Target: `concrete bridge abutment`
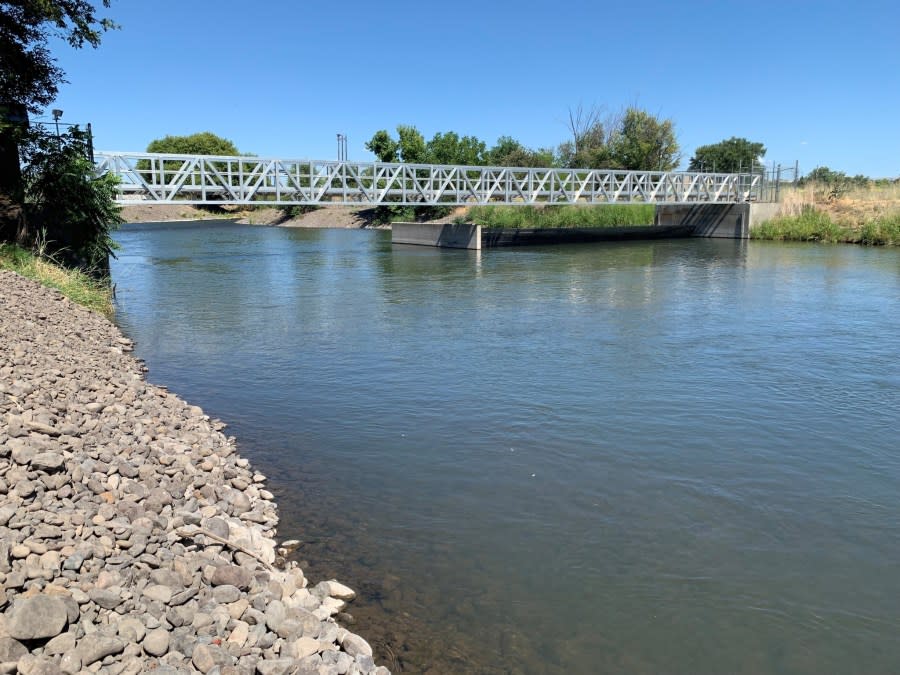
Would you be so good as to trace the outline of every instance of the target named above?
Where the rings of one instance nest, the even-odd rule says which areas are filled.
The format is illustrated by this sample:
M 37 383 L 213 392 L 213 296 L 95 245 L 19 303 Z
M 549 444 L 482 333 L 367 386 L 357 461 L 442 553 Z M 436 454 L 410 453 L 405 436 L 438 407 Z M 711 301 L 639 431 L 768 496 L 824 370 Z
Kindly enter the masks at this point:
M 661 226 L 676 226 L 691 227 L 691 237 L 745 239 L 749 238 L 752 227 L 775 216 L 778 210 L 778 203 L 733 203 L 729 204 L 660 204 L 656 206 L 655 224 Z

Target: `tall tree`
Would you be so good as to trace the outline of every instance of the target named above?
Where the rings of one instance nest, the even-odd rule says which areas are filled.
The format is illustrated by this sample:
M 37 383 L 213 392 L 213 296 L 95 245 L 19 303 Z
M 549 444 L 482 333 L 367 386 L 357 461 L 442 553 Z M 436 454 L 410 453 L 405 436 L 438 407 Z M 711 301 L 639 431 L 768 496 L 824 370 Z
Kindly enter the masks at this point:
M 365 143 L 365 148 L 374 154 L 380 162 L 392 163 L 398 161 L 399 155 L 399 143 L 391 137 L 387 130 L 378 130 L 369 141 Z
M 552 167 L 554 163 L 553 151 L 548 149 L 533 150 L 524 146 L 517 140 L 510 136 L 500 136 L 494 146 L 485 153 L 485 163 L 493 166 L 516 167 Z
M 23 201 L 26 197 L 19 159 L 19 144 L 30 138 L 27 129 L 27 112 L 38 113 L 55 99 L 60 84 L 64 82 L 64 73 L 50 53 L 49 44 L 51 39 L 63 39 L 75 48 L 99 46 L 103 32 L 116 26 L 112 21 L 98 16 L 96 3 L 83 0 L 0 0 L 0 203 L 5 204 L 0 215 L 0 240 L 19 239 L 27 229 L 23 211 Z M 102 0 L 102 6 L 108 8 L 111 0 Z
M 745 138 L 732 137 L 717 143 L 698 147 L 690 161 L 688 171 L 697 171 L 731 173 L 757 171 L 763 167 L 762 160 L 767 150 L 762 143 L 749 141 Z
M 103 31 L 116 27 L 112 21 L 97 15 L 96 3 L 83 0 L 0 0 L 0 93 L 3 103 L 15 103 L 23 105 L 32 113 L 37 113 L 54 100 L 60 83 L 65 82 L 64 73 L 50 53 L 48 43 L 51 38 L 62 38 L 76 49 L 85 46 L 98 47 Z M 111 0 L 102 0 L 102 6 L 108 9 Z
M 460 138 L 457 133 L 451 131 L 445 133 L 437 132 L 428 143 L 426 155 L 428 162 L 436 164 L 479 166 L 485 163 L 486 144 L 474 136 L 464 136 Z
M 398 125 L 397 130 L 399 138 L 398 142 L 400 157 L 401 161 L 407 163 L 427 163 L 427 147 L 423 136 L 415 126 L 405 125 Z
M 630 170 L 661 171 L 669 171 L 675 168 L 680 160 L 680 149 L 675 135 L 674 124 L 670 119 L 662 120 L 648 112 L 632 106 L 626 109 L 620 124 L 611 135 L 609 145 L 611 161 L 618 167 Z

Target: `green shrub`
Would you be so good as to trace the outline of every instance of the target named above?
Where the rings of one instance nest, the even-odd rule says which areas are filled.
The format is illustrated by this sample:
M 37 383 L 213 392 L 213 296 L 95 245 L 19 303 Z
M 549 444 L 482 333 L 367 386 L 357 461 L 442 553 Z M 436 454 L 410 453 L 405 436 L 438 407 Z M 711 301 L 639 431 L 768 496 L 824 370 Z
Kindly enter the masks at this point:
M 109 276 L 109 257 L 116 246 L 110 233 L 121 223 L 120 208 L 115 203 L 117 178 L 111 174 L 96 175 L 91 161 L 87 155 L 87 136 L 76 127 L 59 136 L 46 134 L 40 126 L 29 133 L 22 146 L 25 221 L 28 225 L 17 243 L 27 248 L 38 250 L 60 264 L 79 269 L 95 277 Z

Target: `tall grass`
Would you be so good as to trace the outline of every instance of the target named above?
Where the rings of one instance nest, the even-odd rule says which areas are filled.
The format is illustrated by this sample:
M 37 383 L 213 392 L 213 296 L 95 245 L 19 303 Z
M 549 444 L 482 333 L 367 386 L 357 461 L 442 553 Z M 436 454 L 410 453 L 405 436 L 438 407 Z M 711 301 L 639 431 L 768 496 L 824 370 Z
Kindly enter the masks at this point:
M 651 204 L 610 204 L 593 206 L 560 205 L 556 206 L 476 206 L 469 209 L 466 221 L 488 228 L 524 229 L 567 228 L 598 228 L 635 225 L 649 225 L 654 222 L 655 206 Z
M 113 315 L 112 288 L 107 280 L 97 280 L 82 272 L 59 266 L 52 261 L 12 244 L 0 244 L 0 269 L 9 269 L 49 287 L 57 289 L 74 302 L 109 317 Z
M 761 224 L 751 230 L 750 236 L 754 239 L 793 241 L 807 241 L 831 243 L 839 242 L 872 245 L 900 245 L 900 212 L 894 212 L 876 216 L 861 223 L 845 220 L 836 220 L 831 214 L 808 205 L 796 215 L 783 215 Z

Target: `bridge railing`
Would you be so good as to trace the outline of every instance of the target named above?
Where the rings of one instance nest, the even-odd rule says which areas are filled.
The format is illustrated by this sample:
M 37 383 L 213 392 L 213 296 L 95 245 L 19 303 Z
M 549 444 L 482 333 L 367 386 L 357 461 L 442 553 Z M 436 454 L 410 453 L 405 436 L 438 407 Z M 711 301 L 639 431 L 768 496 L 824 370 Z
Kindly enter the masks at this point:
M 252 204 L 293 205 L 338 204 L 462 205 L 471 204 L 532 204 L 673 203 L 727 203 L 768 200 L 767 181 L 763 174 L 735 174 L 683 172 L 644 172 L 615 170 L 432 165 L 426 164 L 272 159 L 252 157 L 182 155 L 147 153 L 95 152 L 96 164 L 99 173 L 113 173 L 119 177 L 119 203 L 148 202 L 194 204 Z

